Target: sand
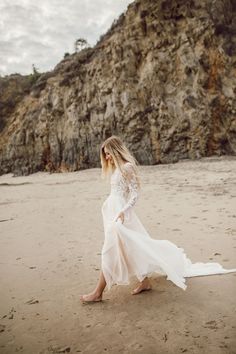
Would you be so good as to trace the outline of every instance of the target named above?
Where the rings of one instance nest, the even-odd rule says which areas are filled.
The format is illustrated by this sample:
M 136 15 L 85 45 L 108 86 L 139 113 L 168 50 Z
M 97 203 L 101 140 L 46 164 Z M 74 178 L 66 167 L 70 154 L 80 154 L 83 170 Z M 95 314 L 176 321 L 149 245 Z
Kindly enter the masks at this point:
M 138 282 L 132 277 L 130 285 L 114 285 L 110 291 L 105 290 L 102 303 L 82 304 L 78 295 L 92 291 L 97 282 L 101 266 L 101 250 L 104 239 L 101 210 L 102 203 L 109 193 L 110 186 L 100 178 L 101 168 L 94 168 L 78 172 L 52 174 L 41 172 L 28 176 L 16 177 L 9 173 L 0 177 L 0 278 L 0 354 L 7 354 L 16 352 L 29 354 L 42 353 L 120 353 L 131 354 L 198 353 L 231 354 L 236 353 L 236 273 L 188 278 L 186 292 L 155 272 L 151 279 L 153 290 L 136 295 L 129 294 Z M 191 261 L 218 261 L 226 268 L 236 268 L 236 157 L 215 157 L 192 161 L 187 160 L 169 165 L 141 166 L 140 172 L 143 188 L 135 208 L 138 216 L 152 237 L 158 239 L 168 239 L 184 249 Z

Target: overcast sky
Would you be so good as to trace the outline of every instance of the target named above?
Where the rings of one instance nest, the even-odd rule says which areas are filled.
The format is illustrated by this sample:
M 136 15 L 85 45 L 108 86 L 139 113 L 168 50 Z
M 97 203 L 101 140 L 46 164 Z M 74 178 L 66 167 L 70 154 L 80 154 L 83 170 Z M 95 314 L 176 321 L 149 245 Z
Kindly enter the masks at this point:
M 94 45 L 101 35 L 105 33 L 112 23 L 122 12 L 126 10 L 127 6 L 133 0 L 23 0 L 0 0 L 0 75 L 5 75 L 17 72 L 23 74 L 28 74 L 32 73 L 32 65 L 33 63 L 40 72 L 51 70 L 63 57 L 65 52 L 74 53 L 74 44 L 75 40 L 81 37 L 86 39 L 90 45 Z

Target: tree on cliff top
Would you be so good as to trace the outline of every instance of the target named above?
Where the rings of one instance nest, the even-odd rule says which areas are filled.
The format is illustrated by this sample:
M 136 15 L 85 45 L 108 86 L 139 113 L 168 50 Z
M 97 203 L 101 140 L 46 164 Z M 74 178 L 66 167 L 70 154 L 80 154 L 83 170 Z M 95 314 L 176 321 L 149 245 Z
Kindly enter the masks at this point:
M 86 39 L 82 38 L 80 38 L 76 40 L 74 45 L 75 49 L 75 51 L 76 53 L 82 50 L 83 49 L 87 48 L 89 45 Z

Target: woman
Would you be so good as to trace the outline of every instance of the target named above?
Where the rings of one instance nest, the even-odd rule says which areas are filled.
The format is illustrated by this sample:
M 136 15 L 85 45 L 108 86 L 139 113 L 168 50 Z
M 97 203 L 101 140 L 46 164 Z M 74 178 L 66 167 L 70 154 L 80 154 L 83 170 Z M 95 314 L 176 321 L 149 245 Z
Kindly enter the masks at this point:
M 113 284 L 129 284 L 130 276 L 134 275 L 138 278 L 139 282 L 138 286 L 130 293 L 134 295 L 144 291 L 152 289 L 148 276 L 155 272 L 168 276 L 166 280 L 170 280 L 185 291 L 186 288 L 185 277 L 227 273 L 232 272 L 236 272 L 236 268 L 227 270 L 222 267 L 219 263 L 197 263 L 193 264 L 186 256 L 183 249 L 178 247 L 173 243 L 167 240 L 156 240 L 151 238 L 139 219 L 134 210 L 134 206 L 138 199 L 140 187 L 140 181 L 137 172 L 137 168 L 138 162 L 131 154 L 125 145 L 119 137 L 113 135 L 104 141 L 100 149 L 100 155 L 102 167 L 102 177 L 110 176 L 111 190 L 109 195 L 102 205 L 102 212 L 105 237 L 102 252 L 102 262 L 100 277 L 96 287 L 91 293 L 79 296 L 82 302 L 97 302 L 102 300 L 102 295 L 106 285 L 109 291 Z

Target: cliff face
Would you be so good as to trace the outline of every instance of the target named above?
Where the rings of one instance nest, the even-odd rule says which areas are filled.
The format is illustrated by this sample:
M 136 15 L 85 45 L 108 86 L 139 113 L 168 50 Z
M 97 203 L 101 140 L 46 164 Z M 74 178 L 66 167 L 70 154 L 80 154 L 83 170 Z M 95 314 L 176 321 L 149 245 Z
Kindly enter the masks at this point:
M 29 94 L 32 86 L 34 82 L 33 75 L 23 76 L 19 74 L 13 74 L 2 79 L 0 76 L 0 134 L 8 123 L 9 118 L 14 111 L 16 106 L 25 96 Z
M 71 55 L 58 64 L 52 72 L 42 75 L 27 94 L 9 112 L 5 109 L 4 126 L 0 134 L 0 173 L 29 174 L 40 170 L 57 171 L 69 171 L 100 166 L 99 149 L 101 142 L 112 134 L 116 134 L 123 138 L 140 163 L 147 164 L 176 162 L 180 159 L 189 158 L 193 159 L 205 156 L 236 153 L 236 8 L 234 0 L 156 0 L 138 0 L 130 5 L 126 13 L 121 16 L 96 46 Z

